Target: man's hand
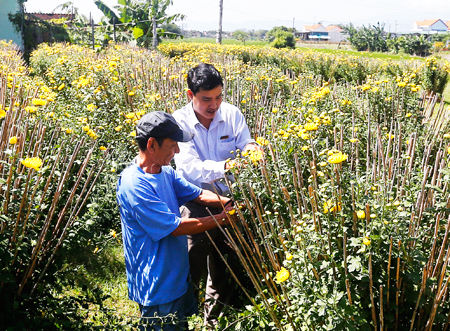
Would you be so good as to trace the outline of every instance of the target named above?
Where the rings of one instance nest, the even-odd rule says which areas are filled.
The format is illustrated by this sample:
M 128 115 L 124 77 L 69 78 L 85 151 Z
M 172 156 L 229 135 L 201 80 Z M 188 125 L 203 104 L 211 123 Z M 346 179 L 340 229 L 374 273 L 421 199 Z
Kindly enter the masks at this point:
M 246 166 L 246 162 L 239 159 L 234 159 L 227 161 L 225 164 L 225 170 L 236 169 L 236 171 L 241 168 L 245 168 Z
M 265 153 L 262 147 L 259 145 L 255 143 L 250 143 L 246 145 L 244 150 L 247 151 L 258 151 L 262 153 L 264 155 Z
M 237 216 L 237 211 L 236 213 L 235 207 L 233 203 L 229 203 L 231 204 L 227 204 L 224 206 L 225 210 L 220 213 L 222 214 L 216 215 L 216 219 L 220 222 L 220 221 L 224 222 L 220 225 L 228 225 L 231 223 L 231 219 L 234 222 L 238 222 L 239 220 Z

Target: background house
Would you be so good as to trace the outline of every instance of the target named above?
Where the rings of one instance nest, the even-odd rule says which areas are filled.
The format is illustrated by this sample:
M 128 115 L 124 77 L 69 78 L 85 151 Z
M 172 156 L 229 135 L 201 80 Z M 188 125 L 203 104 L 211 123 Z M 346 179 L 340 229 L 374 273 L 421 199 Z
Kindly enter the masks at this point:
M 23 11 L 22 3 L 26 1 L 18 0 L 0 0 L 0 39 L 7 40 L 7 41 L 11 40 L 21 48 L 23 49 L 23 42 L 22 37 L 20 33 L 16 32 L 15 28 L 9 19 L 7 14 L 11 13 L 14 14 Z
M 343 29 L 338 26 L 334 25 L 329 25 L 326 29 L 330 38 L 329 41 L 332 42 L 340 42 L 347 41 L 348 36 L 344 31 Z
M 302 31 L 297 34 L 302 40 L 309 41 L 327 41 L 331 38 L 330 37 L 326 28 L 321 25 L 323 24 L 318 24 L 314 25 L 305 25 L 302 30 Z
M 431 34 L 447 32 L 450 28 L 440 19 L 427 19 L 429 20 L 419 21 L 415 21 L 415 22 L 412 29 L 413 33 L 427 34 Z

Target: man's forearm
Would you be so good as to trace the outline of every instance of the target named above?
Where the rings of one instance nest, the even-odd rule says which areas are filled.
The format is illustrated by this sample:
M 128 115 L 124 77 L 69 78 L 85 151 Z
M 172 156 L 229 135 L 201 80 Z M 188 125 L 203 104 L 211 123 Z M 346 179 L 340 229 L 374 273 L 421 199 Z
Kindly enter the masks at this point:
M 173 236 L 190 235 L 200 233 L 211 229 L 217 227 L 217 224 L 213 217 L 209 216 L 208 217 L 196 218 L 183 218 L 180 224 L 172 233 Z M 225 219 L 226 215 L 222 214 L 218 214 L 220 215 L 215 215 L 217 222 L 221 225 L 225 225 Z
M 220 208 L 227 203 L 230 199 L 216 194 L 211 191 L 207 190 L 203 190 L 201 194 L 195 199 L 194 200 L 196 203 L 207 206 L 216 208 Z

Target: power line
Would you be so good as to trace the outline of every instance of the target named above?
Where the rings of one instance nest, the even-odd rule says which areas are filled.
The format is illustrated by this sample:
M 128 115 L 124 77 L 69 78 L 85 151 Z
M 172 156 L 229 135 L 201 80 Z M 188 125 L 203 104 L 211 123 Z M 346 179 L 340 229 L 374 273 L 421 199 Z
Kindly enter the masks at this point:
M 359 5 L 357 6 L 369 7 L 385 9 L 396 10 L 404 12 L 406 11 L 411 12 L 425 14 L 442 14 L 443 9 L 441 7 L 439 10 L 433 11 L 427 11 L 428 9 L 423 8 L 421 9 L 416 7 L 414 8 L 409 8 L 402 6 L 397 6 L 390 4 L 385 3 L 383 4 L 374 4 L 364 3 L 360 1 L 346 0 L 341 0 L 344 2 L 355 4 Z
M 243 11 L 239 9 L 239 7 L 235 5 L 235 4 L 228 0 L 227 1 L 228 3 L 232 5 L 235 9 L 234 10 L 227 8 L 228 10 L 238 12 L 243 14 L 247 16 L 252 16 L 258 18 L 274 21 L 280 21 L 287 22 L 291 22 L 289 18 L 289 20 L 283 19 L 277 19 L 266 17 L 261 16 L 248 13 Z
M 185 15 L 188 15 L 190 13 L 196 12 L 200 9 L 205 8 L 209 6 L 214 3 L 216 3 L 216 0 L 214 0 L 208 3 L 209 4 L 204 5 L 192 10 L 192 11 L 186 13 Z

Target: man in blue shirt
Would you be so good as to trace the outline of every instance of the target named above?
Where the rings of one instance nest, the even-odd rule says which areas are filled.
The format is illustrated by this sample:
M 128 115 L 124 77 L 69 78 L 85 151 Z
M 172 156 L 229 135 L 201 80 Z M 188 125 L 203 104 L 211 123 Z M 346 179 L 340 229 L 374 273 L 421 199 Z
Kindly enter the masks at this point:
M 129 298 L 139 304 L 142 317 L 165 316 L 169 314 L 175 314 L 178 321 L 176 325 L 164 325 L 164 330 L 185 330 L 183 319 L 196 313 L 198 308 L 192 290 L 189 285 L 189 262 L 186 235 L 202 232 L 230 222 L 230 217 L 225 210 L 217 215 L 198 218 L 181 218 L 179 208 L 182 204 L 192 200 L 202 205 L 216 208 L 220 208 L 230 200 L 200 188 L 190 183 L 176 173 L 169 165 L 175 154 L 179 152 L 178 142 L 187 142 L 193 138 L 192 134 L 182 130 L 171 115 L 163 112 L 153 112 L 143 116 L 136 126 L 136 138 L 139 148 L 139 153 L 134 162 L 122 172 L 117 185 L 117 198 L 120 209 L 126 265 Z M 160 330 L 159 326 L 154 326 L 156 330 Z M 232 210 L 231 205 L 226 210 Z

